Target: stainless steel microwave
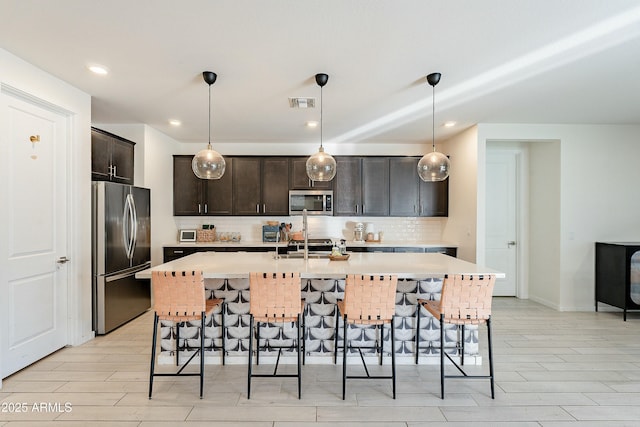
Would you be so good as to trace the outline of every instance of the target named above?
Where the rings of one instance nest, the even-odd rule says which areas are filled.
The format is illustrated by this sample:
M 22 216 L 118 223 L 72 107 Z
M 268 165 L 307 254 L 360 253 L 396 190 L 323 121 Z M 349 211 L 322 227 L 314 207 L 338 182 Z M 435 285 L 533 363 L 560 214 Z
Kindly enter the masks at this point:
M 304 209 L 306 209 L 308 215 L 333 215 L 333 191 L 329 190 L 289 190 L 289 215 L 301 215 Z

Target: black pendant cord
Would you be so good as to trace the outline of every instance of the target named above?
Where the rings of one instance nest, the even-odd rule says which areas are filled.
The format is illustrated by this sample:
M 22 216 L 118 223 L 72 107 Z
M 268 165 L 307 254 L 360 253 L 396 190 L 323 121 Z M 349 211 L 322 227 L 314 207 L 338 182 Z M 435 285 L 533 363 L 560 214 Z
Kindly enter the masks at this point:
M 432 94 L 432 142 L 433 152 L 435 152 L 436 151 L 435 146 L 435 85 L 433 85 L 432 88 L 433 89 Z
M 321 98 L 320 102 L 321 106 L 321 117 L 320 123 L 321 127 L 320 131 L 321 143 L 320 147 L 322 148 L 323 140 L 323 86 L 321 86 Z

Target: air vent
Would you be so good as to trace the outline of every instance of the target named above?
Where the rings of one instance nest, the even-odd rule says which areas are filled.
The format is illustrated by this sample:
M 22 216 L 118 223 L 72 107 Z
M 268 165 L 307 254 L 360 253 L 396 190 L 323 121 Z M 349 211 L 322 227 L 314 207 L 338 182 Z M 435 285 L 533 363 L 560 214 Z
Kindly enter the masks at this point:
M 301 97 L 299 98 L 289 98 L 289 104 L 291 108 L 315 108 L 315 98 L 305 98 Z

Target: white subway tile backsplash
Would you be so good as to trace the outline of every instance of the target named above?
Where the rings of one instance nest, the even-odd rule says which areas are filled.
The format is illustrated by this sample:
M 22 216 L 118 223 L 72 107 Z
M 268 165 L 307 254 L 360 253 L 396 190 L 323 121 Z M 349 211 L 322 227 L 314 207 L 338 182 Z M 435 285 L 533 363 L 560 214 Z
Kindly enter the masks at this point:
M 333 239 L 342 239 L 353 240 L 353 230 L 356 223 L 372 223 L 376 232 L 384 231 L 384 240 L 393 241 L 400 241 L 420 243 L 440 241 L 442 237 L 442 231 L 448 218 L 393 217 L 342 217 L 310 216 L 308 220 L 310 237 L 329 237 Z M 174 217 L 177 229 L 201 228 L 203 224 L 213 224 L 218 232 L 240 232 L 243 241 L 262 241 L 262 225 L 265 225 L 267 220 L 275 220 L 281 223 L 292 223 L 292 231 L 298 231 L 302 229 L 302 216 L 266 217 L 253 217 L 220 216 L 216 217 Z

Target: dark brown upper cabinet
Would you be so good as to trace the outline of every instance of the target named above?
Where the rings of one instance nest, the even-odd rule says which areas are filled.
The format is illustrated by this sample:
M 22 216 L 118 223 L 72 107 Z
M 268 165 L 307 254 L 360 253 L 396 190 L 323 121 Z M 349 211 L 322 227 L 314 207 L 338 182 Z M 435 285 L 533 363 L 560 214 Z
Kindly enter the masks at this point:
M 337 166 L 334 189 L 334 215 L 341 216 L 389 216 L 389 157 L 344 157 L 336 156 Z
M 224 175 L 219 180 L 212 180 L 200 179 L 193 173 L 192 166 L 193 155 L 174 155 L 173 195 L 174 193 L 174 216 L 220 215 L 232 215 L 233 201 L 232 177 L 233 173 L 233 159 L 225 156 L 226 166 Z
M 92 127 L 91 132 L 92 154 L 92 180 L 101 181 L 109 181 L 127 184 L 134 184 L 134 149 L 135 143 L 126 139 L 102 130 Z
M 324 190 L 331 190 L 333 187 L 333 181 L 312 181 L 308 176 L 306 170 L 306 164 L 308 157 L 289 157 L 289 169 L 290 173 L 289 180 L 289 188 L 293 190 L 315 189 Z
M 289 165 L 288 157 L 234 157 L 233 187 L 233 215 L 288 215 Z
M 420 179 L 417 172 L 418 157 L 392 157 L 390 161 L 389 183 L 390 193 L 390 216 L 421 216 L 425 217 L 448 216 L 448 189 L 449 179 L 438 182 L 425 182 Z

